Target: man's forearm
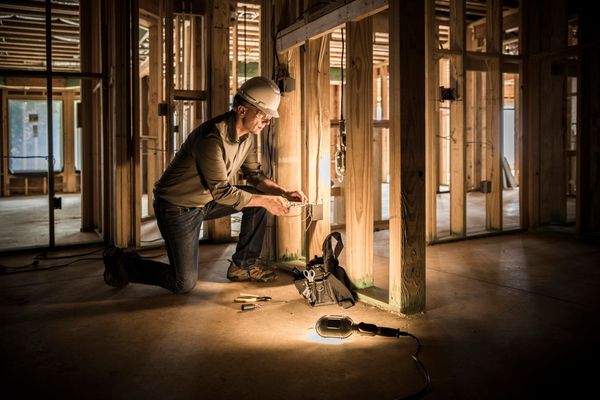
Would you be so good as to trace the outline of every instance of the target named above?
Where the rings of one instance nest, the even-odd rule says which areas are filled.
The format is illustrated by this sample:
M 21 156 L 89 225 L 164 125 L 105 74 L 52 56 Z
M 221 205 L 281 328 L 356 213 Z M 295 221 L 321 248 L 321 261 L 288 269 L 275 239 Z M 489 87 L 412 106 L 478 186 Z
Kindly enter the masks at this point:
M 283 196 L 287 191 L 286 189 L 269 179 L 265 179 L 259 183 L 256 187 L 257 187 L 257 189 L 266 194 Z

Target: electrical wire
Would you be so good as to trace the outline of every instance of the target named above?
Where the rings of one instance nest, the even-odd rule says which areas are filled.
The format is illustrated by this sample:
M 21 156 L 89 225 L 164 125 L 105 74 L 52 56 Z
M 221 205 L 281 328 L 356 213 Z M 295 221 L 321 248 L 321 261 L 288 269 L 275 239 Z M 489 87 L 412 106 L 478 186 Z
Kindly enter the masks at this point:
M 83 257 L 85 256 L 94 254 L 104 250 L 104 248 L 100 248 L 89 252 L 73 254 L 61 256 L 47 256 L 45 252 L 34 256 L 32 262 L 26 265 L 14 266 L 9 266 L 0 264 L 0 273 L 6 275 L 20 273 L 45 271 L 69 266 L 82 261 L 94 261 L 103 260 L 103 257 Z M 72 258 L 77 258 L 69 262 L 49 265 L 47 266 L 40 266 L 40 261 L 47 260 L 52 260 L 69 259 Z M 144 258 L 157 258 L 165 256 L 164 252 L 153 255 L 139 255 Z M 163 239 L 156 239 L 151 241 L 141 241 L 144 242 L 151 242 Z
M 89 252 L 73 254 L 69 255 L 59 256 L 54 256 L 50 257 L 46 255 L 48 253 L 41 253 L 33 257 L 34 260 L 54 260 L 70 258 L 75 258 L 89 255 L 97 253 L 104 250 L 105 249 L 101 248 Z
M 67 263 L 60 264 L 56 264 L 42 267 L 38 267 L 39 263 L 35 260 L 30 264 L 25 266 L 17 267 L 13 267 L 2 265 L 0 265 L 1 269 L 1 273 L 6 275 L 13 274 L 32 272 L 36 272 L 49 270 L 66 267 L 82 261 L 91 261 L 102 260 L 102 258 L 79 258 L 74 260 Z M 36 268 L 29 268 L 34 267 Z
M 403 332 L 402 336 L 408 336 L 412 338 L 416 341 L 417 345 L 416 351 L 412 355 L 411 353 L 411 358 L 416 362 L 424 376 L 425 380 L 424 386 L 414 393 L 407 396 L 398 398 L 397 400 L 403 400 L 414 399 L 418 397 L 429 389 L 431 382 L 431 378 L 429 372 L 425 366 L 422 362 L 418 357 L 421 349 L 421 344 L 418 338 L 412 334 L 407 332 Z

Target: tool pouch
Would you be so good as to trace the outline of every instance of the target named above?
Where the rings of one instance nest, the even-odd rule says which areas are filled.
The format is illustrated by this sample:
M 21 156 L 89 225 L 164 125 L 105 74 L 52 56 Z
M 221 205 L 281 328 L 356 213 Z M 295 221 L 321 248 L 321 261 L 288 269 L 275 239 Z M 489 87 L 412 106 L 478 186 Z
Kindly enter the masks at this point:
M 309 305 L 314 306 L 337 304 L 345 308 L 349 308 L 355 304 L 355 296 L 353 288 L 344 270 L 339 264 L 338 257 L 343 247 L 341 236 L 338 232 L 333 232 L 325 238 L 323 245 L 323 256 L 319 257 L 315 256 L 307 265 L 307 271 L 313 270 L 315 272 L 314 279 L 309 280 L 308 278 L 299 276 L 294 282 L 295 285 L 300 294 L 306 299 Z M 337 242 L 334 249 L 332 243 L 333 238 Z
M 332 280 L 337 278 L 326 272 L 319 266 L 315 267 L 308 267 L 307 269 L 311 270 L 312 269 L 315 273 L 314 279 L 310 280 L 306 278 L 295 280 L 294 283 L 300 294 L 305 298 L 309 305 L 314 306 L 318 306 L 334 304 L 338 304 L 332 285 Z

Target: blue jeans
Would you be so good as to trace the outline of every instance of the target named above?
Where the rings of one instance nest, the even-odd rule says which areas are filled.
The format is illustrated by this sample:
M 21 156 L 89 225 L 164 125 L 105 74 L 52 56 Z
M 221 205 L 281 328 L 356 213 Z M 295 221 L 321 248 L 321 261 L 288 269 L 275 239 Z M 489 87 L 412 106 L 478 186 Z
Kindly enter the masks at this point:
M 190 208 L 177 206 L 155 197 L 154 202 L 154 208 L 158 226 L 165 243 L 169 259 L 170 265 L 150 259 L 144 258 L 134 253 L 127 254 L 124 258 L 123 263 L 130 282 L 160 286 L 176 293 L 186 293 L 193 289 L 198 279 L 199 249 L 199 235 L 201 227 L 203 221 L 223 217 L 238 212 L 232 207 L 224 206 L 212 201 L 199 208 Z M 248 267 L 254 264 L 261 252 L 266 224 L 266 209 L 259 207 L 247 207 L 241 210 L 243 214 L 240 233 L 235 252 L 232 257 L 233 262 L 240 267 Z M 238 186 L 236 187 L 254 194 L 262 193 L 251 186 Z

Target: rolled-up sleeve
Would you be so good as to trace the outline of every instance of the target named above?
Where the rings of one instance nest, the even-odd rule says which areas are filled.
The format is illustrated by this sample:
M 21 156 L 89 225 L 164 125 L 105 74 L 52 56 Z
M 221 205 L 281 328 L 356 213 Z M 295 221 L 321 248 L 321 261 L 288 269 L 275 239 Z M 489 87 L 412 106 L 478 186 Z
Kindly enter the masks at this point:
M 258 160 L 258 154 L 257 149 L 255 144 L 253 143 L 250 149 L 244 162 L 241 167 L 242 174 L 244 179 L 251 185 L 256 187 L 258 184 L 267 178 L 264 174 L 261 168 L 261 165 Z
M 250 202 L 252 195 L 248 192 L 238 189 L 229 182 L 227 171 L 224 159 L 224 150 L 220 139 L 212 136 L 201 138 L 198 143 L 195 143 L 193 152 L 198 173 L 202 180 L 204 185 L 210 192 L 214 201 L 220 204 L 230 206 L 239 211 L 245 207 Z

